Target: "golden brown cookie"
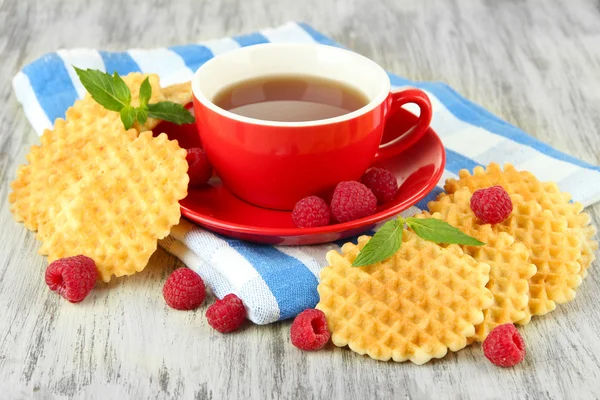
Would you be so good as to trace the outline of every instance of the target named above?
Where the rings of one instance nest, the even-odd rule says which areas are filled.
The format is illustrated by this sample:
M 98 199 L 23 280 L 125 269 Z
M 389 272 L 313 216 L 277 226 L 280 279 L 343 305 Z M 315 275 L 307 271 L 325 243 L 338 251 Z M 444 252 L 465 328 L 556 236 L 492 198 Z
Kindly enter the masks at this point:
M 318 289 L 320 300 L 317 306 L 326 315 L 334 344 L 341 347 L 347 345 L 354 351 L 379 360 L 410 361 L 417 364 L 423 364 L 434 358 L 440 358 L 446 355 L 448 350 L 457 351 L 465 347 L 469 338 L 475 334 L 475 327 L 484 320 L 483 311 L 492 305 L 492 293 L 485 287 L 489 279 L 489 265 L 478 262 L 464 253 L 459 246 L 452 245 L 445 248 L 419 238 L 414 232 L 405 231 L 402 245 L 397 253 L 385 261 L 365 267 L 351 267 L 352 262 L 370 238 L 366 236 L 359 238 L 358 246 L 348 242 L 342 248 L 343 255 L 331 250 L 326 256 L 330 265 L 322 270 Z
M 448 194 L 452 194 L 459 189 L 466 186 L 473 192 L 478 189 L 501 184 L 509 194 L 518 194 L 526 201 L 537 201 L 543 209 L 550 211 L 556 219 L 562 218 L 566 220 L 569 228 L 573 230 L 582 237 L 582 250 L 579 261 L 581 268 L 580 273 L 583 279 L 587 274 L 587 270 L 595 259 L 594 251 L 598 248 L 598 243 L 593 238 L 596 233 L 596 228 L 591 225 L 591 217 L 587 214 L 582 212 L 583 206 L 576 202 L 571 203 L 571 196 L 567 193 L 561 192 L 556 183 L 552 182 L 541 182 L 531 173 L 527 171 L 517 171 L 514 166 L 508 163 L 504 165 L 504 171 L 498 164 L 492 163 L 486 168 L 476 167 L 472 174 L 466 170 L 460 170 L 458 180 L 448 179 L 445 185 L 445 189 Z
M 495 233 L 505 232 L 514 238 L 515 242 L 525 245 L 530 251 L 530 262 L 537 266 L 537 271 L 529 280 L 529 298 L 525 317 L 517 322 L 528 323 L 532 315 L 543 315 L 555 309 L 557 303 L 562 304 L 575 298 L 575 290 L 581 282 L 579 258 L 580 260 L 582 245 L 581 235 L 569 228 L 565 218 L 555 218 L 550 210 L 544 210 L 537 201 L 525 201 L 520 195 L 512 194 L 513 210 L 510 216 L 502 223 L 491 225 L 478 223 L 470 208 L 471 191 L 467 186 L 450 195 L 442 194 L 436 200 L 429 203 L 430 212 L 441 214 L 445 220 L 451 224 L 461 225 L 461 229 L 469 230 L 473 233 L 485 229 L 490 229 Z
M 469 209 L 466 213 L 461 206 L 454 202 L 448 203 L 442 212 L 437 212 L 432 215 L 426 212 L 416 215 L 417 218 L 436 218 L 445 221 L 467 234 L 485 243 L 485 246 L 461 246 L 465 253 L 473 257 L 476 261 L 483 262 L 490 265 L 490 280 L 486 286 L 491 292 L 494 298 L 492 306 L 484 311 L 484 321 L 476 327 L 476 333 L 472 340 L 483 341 L 492 329 L 499 325 L 507 323 L 514 323 L 523 319 L 527 316 L 529 285 L 528 281 L 536 272 L 536 266 L 529 261 L 530 251 L 526 246 L 520 243 L 516 243 L 512 236 L 504 232 L 495 232 L 489 224 L 479 224 L 476 218 Z M 448 197 L 460 197 L 460 192 Z
M 169 141 L 164 133 L 154 138 L 149 130 L 134 138 L 129 135 L 122 135 L 104 143 L 90 143 L 80 150 L 81 156 L 79 163 L 72 168 L 83 172 L 80 177 L 68 181 L 64 191 L 49 208 L 47 221 L 39 226 L 37 238 L 43 242 L 39 253 L 48 256 L 49 262 L 59 258 L 83 254 L 95 260 L 101 279 L 108 282 L 112 276 L 131 275 L 144 269 L 150 257 L 157 247 L 157 240 L 167 236 L 171 227 L 179 222 L 180 216 L 179 200 L 186 196 L 188 183 L 186 153 L 175 141 Z M 97 131 L 99 137 L 109 132 Z
M 81 178 L 85 171 L 75 169 L 81 159 L 80 151 L 86 145 L 94 146 L 109 143 L 123 135 L 133 138 L 138 135 L 141 129 L 148 130 L 161 121 L 149 119 L 144 125 L 134 124 L 135 130 L 125 131 L 119 113 L 107 110 L 96 102 L 87 94 L 84 99 L 78 100 L 66 112 L 65 119 L 57 119 L 52 130 L 46 129 L 40 139 L 40 146 L 34 145 L 27 156 L 28 164 L 18 166 L 16 179 L 11 184 L 13 191 L 9 196 L 10 209 L 17 221 L 22 222 L 30 230 L 37 230 L 39 224 L 46 221 L 46 212 L 49 205 L 58 195 L 64 191 L 71 180 Z M 122 78 L 131 90 L 133 105 L 139 105 L 139 89 L 143 80 L 148 77 L 153 90 L 150 102 L 162 101 L 164 97 L 161 92 L 157 75 L 133 73 Z
M 193 98 L 191 86 L 191 82 L 183 82 L 185 83 L 176 84 L 172 85 L 162 88 L 162 92 L 164 96 L 166 101 L 170 101 L 184 106 L 192 102 Z

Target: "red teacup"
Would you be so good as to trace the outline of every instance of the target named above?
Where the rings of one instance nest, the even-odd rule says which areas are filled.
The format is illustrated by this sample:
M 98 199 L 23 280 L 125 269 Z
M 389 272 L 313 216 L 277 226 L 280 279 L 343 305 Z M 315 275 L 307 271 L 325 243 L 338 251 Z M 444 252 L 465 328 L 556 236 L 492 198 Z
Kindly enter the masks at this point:
M 373 162 L 393 157 L 412 145 L 424 134 L 430 123 L 432 114 L 430 101 L 425 93 L 417 89 L 390 92 L 390 81 L 385 71 L 374 62 L 353 52 L 329 46 L 310 44 L 263 44 L 243 48 L 217 56 L 198 69 L 192 81 L 196 122 L 207 157 L 223 182 L 232 192 L 245 201 L 266 208 L 291 210 L 297 201 L 308 195 L 326 195 L 341 181 L 358 180 Z M 262 75 L 311 75 L 343 82 L 361 91 L 369 100 L 368 104 L 353 112 L 334 118 L 303 122 L 282 122 L 259 120 L 238 115 L 216 106 L 212 100 L 219 90 L 233 83 L 261 76 Z M 419 122 L 410 130 L 392 142 L 381 144 L 385 121 L 403 105 L 414 102 L 420 109 Z

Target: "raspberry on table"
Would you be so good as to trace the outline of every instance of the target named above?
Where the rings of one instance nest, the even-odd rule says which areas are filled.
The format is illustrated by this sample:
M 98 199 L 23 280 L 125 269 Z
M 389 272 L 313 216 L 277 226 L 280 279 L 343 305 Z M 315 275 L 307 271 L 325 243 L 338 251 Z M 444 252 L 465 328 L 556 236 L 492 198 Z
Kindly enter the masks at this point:
M 381 168 L 371 168 L 362 176 L 361 181 L 365 186 L 371 190 L 377 199 L 379 205 L 386 203 L 394 199 L 398 189 L 398 185 L 396 177 L 391 171 Z
M 189 187 L 199 186 L 205 184 L 212 176 L 213 171 L 204 151 L 200 148 L 191 148 L 187 150 L 186 160 L 188 164 Z
M 309 351 L 321 349 L 329 340 L 331 335 L 329 331 L 325 314 L 321 310 L 313 309 L 307 309 L 300 313 L 294 320 L 291 326 L 290 335 L 292 344 L 300 349 Z
M 332 214 L 337 221 L 342 223 L 362 218 L 373 214 L 376 210 L 377 204 L 377 200 L 373 192 L 362 183 L 355 181 L 345 181 L 338 184 L 335 189 L 332 198 L 330 206 Z
M 472 195 L 470 203 L 470 206 L 476 217 L 484 223 L 495 224 L 502 222 L 509 216 L 513 209 L 513 205 L 509 195 L 502 186 L 493 186 L 488 188 L 476 190 Z
M 69 257 L 56 260 L 49 264 L 45 273 L 45 281 L 49 288 L 73 304 L 80 302 L 88 295 L 95 285 L 98 275 L 94 260 L 83 255 L 76 255 L 78 256 Z
M 317 196 L 310 196 L 302 199 L 296 203 L 292 213 L 292 219 L 295 225 L 300 228 L 307 228 L 324 226 L 329 224 L 331 216 L 329 207 L 323 199 Z
M 205 298 L 206 294 L 205 284 L 199 275 L 187 267 L 177 269 L 170 274 L 163 287 L 163 296 L 167 304 L 171 307 L 178 310 L 190 310 L 195 309 L 201 305 Z
M 494 364 L 501 367 L 511 367 L 521 362 L 524 358 L 526 354 L 525 345 L 524 341 L 519 333 L 513 324 L 504 324 L 498 326 L 491 331 L 483 343 L 483 351 L 485 356 Z
M 217 298 L 216 302 L 207 309 L 206 315 L 209 325 L 221 333 L 227 333 L 238 329 L 244 322 L 246 318 L 246 310 L 241 299 L 234 294 L 229 294 L 219 301 Z

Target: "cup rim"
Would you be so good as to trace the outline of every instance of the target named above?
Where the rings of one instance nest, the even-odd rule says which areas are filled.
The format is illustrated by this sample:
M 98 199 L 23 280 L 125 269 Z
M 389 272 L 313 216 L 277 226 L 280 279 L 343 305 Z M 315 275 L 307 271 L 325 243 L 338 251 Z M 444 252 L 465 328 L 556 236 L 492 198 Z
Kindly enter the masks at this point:
M 199 67 L 194 74 L 192 81 L 192 94 L 196 100 L 212 111 L 226 118 L 249 124 L 266 126 L 287 127 L 311 127 L 338 123 L 351 120 L 368 113 L 381 104 L 389 95 L 391 88 L 391 83 L 384 69 L 372 60 L 357 53 L 344 49 L 332 46 L 315 43 L 264 43 L 240 48 L 217 55 Z M 367 104 L 355 111 L 336 117 L 318 120 L 290 122 L 291 121 L 274 121 L 252 118 L 233 113 L 219 107 L 204 95 L 199 86 L 199 78 L 204 69 L 226 57 L 234 53 L 239 54 L 252 51 L 263 47 L 278 48 L 288 48 L 292 47 L 299 48 L 317 47 L 325 49 L 330 52 L 346 54 L 365 61 L 373 66 L 381 72 L 381 76 L 385 77 L 385 81 L 380 92 Z

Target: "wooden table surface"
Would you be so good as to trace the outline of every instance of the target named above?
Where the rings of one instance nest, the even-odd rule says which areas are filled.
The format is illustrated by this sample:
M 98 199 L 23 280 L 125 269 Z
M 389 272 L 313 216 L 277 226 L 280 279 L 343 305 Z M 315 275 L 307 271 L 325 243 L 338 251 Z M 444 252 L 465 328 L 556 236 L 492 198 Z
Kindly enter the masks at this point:
M 550 398 L 591 399 L 600 397 L 600 275 L 597 261 L 572 302 L 522 328 L 528 347 L 527 359 L 515 369 L 498 369 L 486 361 L 477 345 L 424 366 L 378 362 L 331 345 L 321 352 L 299 352 L 289 341 L 289 322 L 260 327 L 253 325 L 231 335 L 222 335 L 209 328 L 204 317 L 205 306 L 196 312 L 174 312 L 165 306 L 161 292 L 163 282 L 178 263 L 162 250 L 157 251 L 144 273 L 98 286 L 87 300 L 74 306 L 49 291 L 42 279 L 47 260 L 36 253 L 39 246 L 32 233 L 13 221 L 7 203 L 9 184 L 30 146 L 38 141 L 11 89 L 11 79 L 20 67 L 44 53 L 60 48 L 87 47 L 111 50 L 181 44 L 247 32 L 293 20 L 304 21 L 400 75 L 416 80 L 445 81 L 466 97 L 557 148 L 595 164 L 600 164 L 600 8 L 597 1 L 487 0 L 442 1 L 422 0 L 308 0 L 66 1 L 0 0 L 0 179 L 0 399 L 38 398 L 135 399 L 333 398 L 338 399 L 429 398 Z M 587 208 L 600 227 L 600 205 Z

